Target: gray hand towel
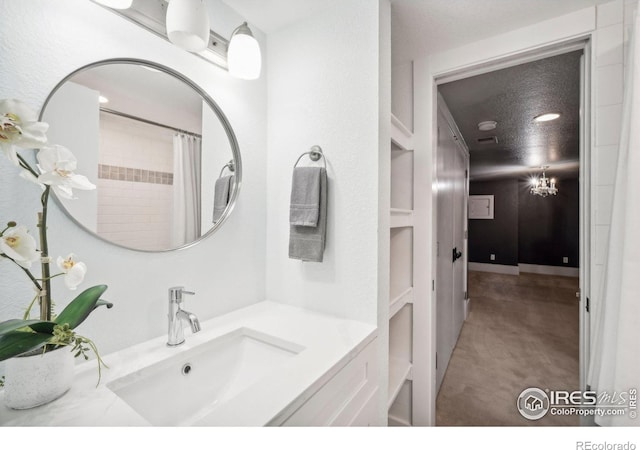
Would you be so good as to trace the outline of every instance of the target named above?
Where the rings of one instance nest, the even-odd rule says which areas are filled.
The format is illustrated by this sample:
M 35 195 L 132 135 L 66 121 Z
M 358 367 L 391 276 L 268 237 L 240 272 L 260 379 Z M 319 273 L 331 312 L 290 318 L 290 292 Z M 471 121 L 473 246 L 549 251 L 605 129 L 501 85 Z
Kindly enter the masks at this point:
M 320 177 L 321 167 L 295 167 L 293 173 L 290 204 L 290 225 L 316 227 L 318 223 L 320 196 Z
M 214 224 L 219 220 L 226 208 L 231 197 L 234 180 L 233 174 L 228 176 L 222 177 L 216 180 L 214 191 L 213 222 Z
M 290 225 L 289 257 L 292 259 L 297 259 L 305 261 L 322 262 L 326 237 L 328 180 L 326 170 L 322 167 L 320 172 L 319 207 L 317 227 L 306 226 Z

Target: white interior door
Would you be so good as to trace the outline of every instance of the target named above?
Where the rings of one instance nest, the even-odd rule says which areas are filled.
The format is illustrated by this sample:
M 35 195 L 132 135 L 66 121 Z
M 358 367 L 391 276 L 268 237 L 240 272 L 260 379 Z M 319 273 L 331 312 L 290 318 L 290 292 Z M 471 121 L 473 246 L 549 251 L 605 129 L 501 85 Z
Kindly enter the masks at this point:
M 464 231 L 466 227 L 465 201 L 466 195 L 466 157 L 456 137 L 444 115 L 439 108 L 438 117 L 437 178 L 437 242 L 436 307 L 436 386 L 439 390 L 464 320 L 464 295 L 466 272 L 463 254 L 465 247 Z

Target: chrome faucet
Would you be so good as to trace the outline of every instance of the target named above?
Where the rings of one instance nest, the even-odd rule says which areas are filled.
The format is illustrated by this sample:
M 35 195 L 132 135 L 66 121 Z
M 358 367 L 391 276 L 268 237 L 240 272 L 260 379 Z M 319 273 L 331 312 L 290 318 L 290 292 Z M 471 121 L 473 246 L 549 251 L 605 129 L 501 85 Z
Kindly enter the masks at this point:
M 198 318 L 194 314 L 182 309 L 181 306 L 184 302 L 183 295 L 194 295 L 194 292 L 186 291 L 183 286 L 169 288 L 169 302 L 168 325 L 168 346 L 176 346 L 185 342 L 182 320 L 187 320 L 190 324 L 193 334 L 201 330 Z

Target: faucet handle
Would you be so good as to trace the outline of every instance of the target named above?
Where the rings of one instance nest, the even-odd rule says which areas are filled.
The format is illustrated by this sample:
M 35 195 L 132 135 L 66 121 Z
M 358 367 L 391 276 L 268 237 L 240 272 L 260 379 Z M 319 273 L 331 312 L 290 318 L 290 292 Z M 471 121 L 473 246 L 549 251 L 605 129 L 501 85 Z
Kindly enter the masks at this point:
M 169 301 L 173 303 L 181 303 L 183 300 L 182 296 L 184 295 L 182 294 L 191 295 L 195 295 L 195 292 L 185 290 L 184 286 L 177 286 L 169 288 Z

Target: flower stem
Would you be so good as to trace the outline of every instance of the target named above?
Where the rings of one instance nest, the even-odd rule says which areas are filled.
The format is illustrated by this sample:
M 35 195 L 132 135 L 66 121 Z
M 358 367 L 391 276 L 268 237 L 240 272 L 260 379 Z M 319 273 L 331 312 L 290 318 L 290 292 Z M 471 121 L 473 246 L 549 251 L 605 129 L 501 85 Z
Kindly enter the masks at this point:
M 37 172 L 31 167 L 21 155 L 17 154 L 17 156 L 21 166 L 22 167 L 27 170 L 33 175 L 37 178 L 39 176 Z
M 13 262 L 21 268 L 32 281 L 37 289 L 40 291 L 42 288 L 38 281 L 31 272 L 27 269 L 18 264 L 17 262 L 10 257 L 4 254 L 0 255 L 1 256 L 8 259 Z
M 41 262 L 42 272 L 43 286 L 42 290 L 43 294 L 40 298 L 40 320 L 51 321 L 51 306 L 50 271 L 50 264 L 48 260 L 47 222 L 47 211 L 50 186 L 47 185 L 41 199 L 43 208 L 41 213 L 38 213 L 38 223 L 40 238 L 41 252 L 42 264 Z

